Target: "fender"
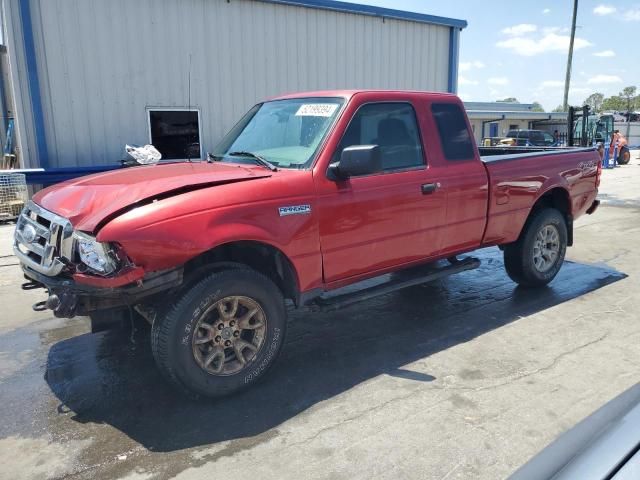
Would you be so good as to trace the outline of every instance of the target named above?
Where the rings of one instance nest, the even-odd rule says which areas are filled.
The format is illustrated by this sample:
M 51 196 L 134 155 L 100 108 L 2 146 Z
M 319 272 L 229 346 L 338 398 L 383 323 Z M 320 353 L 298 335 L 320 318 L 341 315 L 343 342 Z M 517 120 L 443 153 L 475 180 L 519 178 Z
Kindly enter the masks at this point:
M 554 207 L 562 213 L 565 219 L 567 230 L 567 246 L 573 246 L 573 221 L 574 217 L 573 213 L 571 197 L 568 189 L 568 185 L 565 186 L 550 186 L 540 195 L 536 199 L 527 217 L 528 218 L 534 210 L 541 205 Z
M 517 164 L 508 162 L 490 162 L 486 164 L 490 180 L 490 197 L 486 229 L 483 245 L 507 244 L 516 241 L 532 211 L 548 198 L 549 206 L 555 207 L 564 212 L 568 228 L 569 242 L 572 241 L 572 221 L 586 211 L 593 202 L 597 193 L 594 185 L 597 175 L 597 160 L 586 162 L 593 156 L 597 157 L 597 152 L 587 152 L 580 150 L 558 156 L 532 156 L 518 160 Z M 541 172 L 536 175 L 527 174 L 535 166 Z
M 128 212 L 106 224 L 98 234 L 97 239 L 104 242 L 117 242 L 135 265 L 141 267 L 147 272 L 175 268 L 217 247 L 230 243 L 247 241 L 265 244 L 279 251 L 290 263 L 297 278 L 299 291 L 303 291 L 319 287 L 322 282 L 322 267 L 317 223 L 313 214 L 279 217 L 277 208 L 269 208 L 259 202 L 250 206 L 209 209 L 168 219 L 161 214 L 158 202 Z M 271 211 L 271 215 L 264 213 Z

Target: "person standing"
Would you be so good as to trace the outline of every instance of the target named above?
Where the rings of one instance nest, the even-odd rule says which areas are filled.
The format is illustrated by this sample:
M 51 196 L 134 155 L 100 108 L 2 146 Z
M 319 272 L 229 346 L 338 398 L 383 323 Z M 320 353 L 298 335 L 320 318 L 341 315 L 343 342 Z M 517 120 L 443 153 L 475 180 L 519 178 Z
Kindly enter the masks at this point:
M 614 153 L 618 164 L 624 164 L 628 163 L 629 159 L 629 150 L 627 146 L 627 139 L 616 128 L 613 132 L 609 149 L 609 156 L 613 161 Z

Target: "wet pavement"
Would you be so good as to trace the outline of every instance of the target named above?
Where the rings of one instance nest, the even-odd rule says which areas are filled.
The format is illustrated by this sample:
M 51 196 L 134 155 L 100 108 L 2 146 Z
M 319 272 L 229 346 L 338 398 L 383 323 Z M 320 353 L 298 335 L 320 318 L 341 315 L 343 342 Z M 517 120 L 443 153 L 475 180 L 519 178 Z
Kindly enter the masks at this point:
M 569 250 L 569 261 L 549 287 L 539 290 L 517 289 L 504 273 L 501 252 L 494 248 L 480 251 L 481 268 L 430 284 L 411 288 L 327 314 L 292 310 L 283 354 L 264 381 L 245 393 L 216 401 L 191 401 L 170 389 L 153 365 L 146 326 L 91 335 L 86 318 L 63 320 L 30 310 L 30 305 L 44 297 L 41 291 L 20 291 L 21 276 L 9 249 L 10 226 L 0 227 L 0 385 L 0 479 L 79 478 L 131 479 L 208 478 L 502 478 L 560 433 L 603 403 L 639 380 L 640 326 L 635 312 L 640 305 L 640 291 L 636 288 L 640 259 L 634 248 L 640 239 L 640 205 L 635 205 L 640 179 L 640 166 L 635 159 L 630 166 L 605 174 L 603 198 L 612 197 L 595 215 L 576 223 L 576 246 Z M 622 188 L 616 176 L 631 177 Z

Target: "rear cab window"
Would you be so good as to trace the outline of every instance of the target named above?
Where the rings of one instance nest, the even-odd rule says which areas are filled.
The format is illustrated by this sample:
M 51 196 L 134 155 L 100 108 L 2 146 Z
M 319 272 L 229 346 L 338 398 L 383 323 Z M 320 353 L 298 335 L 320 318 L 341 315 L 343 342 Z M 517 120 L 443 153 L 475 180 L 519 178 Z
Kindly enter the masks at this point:
M 452 103 L 433 103 L 431 107 L 432 114 L 436 123 L 440 139 L 442 149 L 445 159 L 449 161 L 463 161 L 475 159 L 475 151 L 473 142 L 466 123 L 465 114 L 462 110 L 459 105 Z

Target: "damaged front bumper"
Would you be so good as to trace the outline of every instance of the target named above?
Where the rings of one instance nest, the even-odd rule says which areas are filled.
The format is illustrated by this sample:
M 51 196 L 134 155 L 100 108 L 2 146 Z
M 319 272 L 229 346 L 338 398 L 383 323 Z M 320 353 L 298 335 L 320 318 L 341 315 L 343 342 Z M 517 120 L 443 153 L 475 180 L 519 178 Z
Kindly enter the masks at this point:
M 121 285 L 119 280 L 108 287 L 100 282 L 93 284 L 84 281 L 80 283 L 70 277 L 58 276 L 48 276 L 36 271 L 23 263 L 21 264 L 25 277 L 29 281 L 21 286 L 24 290 L 28 290 L 41 287 L 48 291 L 48 299 L 33 305 L 34 310 L 41 311 L 51 309 L 56 317 L 71 318 L 77 315 L 87 315 L 95 311 L 126 306 L 133 306 L 154 295 L 181 285 L 183 281 L 183 268 L 152 272 L 132 282 Z M 138 275 L 131 275 L 131 280 Z

